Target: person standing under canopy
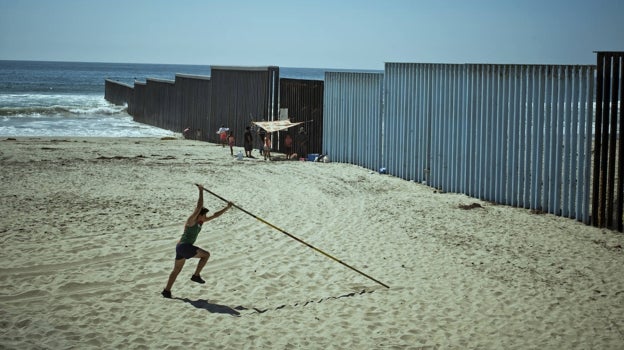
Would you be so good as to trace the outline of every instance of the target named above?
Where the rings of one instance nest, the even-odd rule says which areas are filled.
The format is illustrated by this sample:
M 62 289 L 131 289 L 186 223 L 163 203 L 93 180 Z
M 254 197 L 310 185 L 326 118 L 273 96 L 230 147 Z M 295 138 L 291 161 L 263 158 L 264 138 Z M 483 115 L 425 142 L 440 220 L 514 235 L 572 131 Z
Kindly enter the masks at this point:
M 247 126 L 244 135 L 244 142 L 245 156 L 250 158 L 252 157 L 253 143 L 253 137 L 249 126 Z

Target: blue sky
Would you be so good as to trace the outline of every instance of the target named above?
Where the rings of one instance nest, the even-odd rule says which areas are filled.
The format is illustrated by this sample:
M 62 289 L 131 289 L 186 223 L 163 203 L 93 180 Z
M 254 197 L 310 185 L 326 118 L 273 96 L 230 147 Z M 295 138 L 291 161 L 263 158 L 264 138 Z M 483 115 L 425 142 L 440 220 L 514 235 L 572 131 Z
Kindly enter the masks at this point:
M 0 0 L 0 60 L 34 60 L 259 66 L 273 65 L 292 67 L 366 69 L 383 69 L 384 62 L 562 64 L 595 64 L 595 51 L 624 51 L 624 0 L 332 0 L 299 1 L 295 0 L 179 0 Z

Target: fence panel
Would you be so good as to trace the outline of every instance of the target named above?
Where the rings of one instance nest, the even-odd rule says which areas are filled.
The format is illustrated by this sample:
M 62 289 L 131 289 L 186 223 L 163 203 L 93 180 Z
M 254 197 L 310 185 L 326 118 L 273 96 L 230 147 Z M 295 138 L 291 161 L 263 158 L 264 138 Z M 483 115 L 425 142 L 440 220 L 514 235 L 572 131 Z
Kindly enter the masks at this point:
M 177 98 L 175 90 L 175 82 L 170 80 L 153 79 L 149 78 L 146 80 L 145 107 L 144 123 L 161 128 L 178 132 L 182 131 L 179 118 L 179 110 L 177 104 Z
M 133 93 L 133 87 L 129 85 L 109 79 L 105 79 L 105 99 L 110 102 L 117 105 L 123 105 L 128 103 L 132 99 Z
M 372 169 L 378 169 L 380 165 L 382 127 L 381 118 L 382 108 L 383 74 L 373 73 L 361 73 L 325 72 L 323 120 L 324 118 L 323 139 L 323 152 L 329 155 L 332 161 L 356 164 Z
M 624 52 L 597 52 L 597 68 L 595 138 L 592 193 L 592 226 L 606 227 L 623 232 L 624 170 L 624 147 L 620 136 L 624 134 L 624 122 L 622 118 L 622 110 L 624 98 Z
M 387 168 L 388 172 L 404 179 L 424 181 L 429 181 L 430 156 L 432 121 L 430 117 L 433 106 L 432 94 L 433 90 L 432 77 L 435 73 L 435 65 L 417 65 L 401 63 L 385 63 L 384 82 L 383 128 L 379 129 L 383 131 L 381 165 Z
M 142 123 L 148 124 L 145 117 L 146 99 L 146 82 L 141 82 L 135 81 L 134 86 L 134 100 L 128 104 L 128 113 L 132 116 L 135 121 Z
M 236 139 L 236 146 L 243 146 L 243 138 L 246 127 L 250 125 L 252 121 L 259 121 L 264 119 L 270 121 L 278 119 L 279 67 L 233 67 L 211 66 L 211 109 L 206 122 L 205 140 L 216 143 L 220 142 L 216 132 L 222 125 L 230 128 Z
M 208 130 L 208 125 L 207 121 L 210 113 L 211 99 L 211 92 L 212 86 L 210 77 L 206 76 L 196 76 L 177 74 L 175 78 L 176 91 L 178 92 L 180 123 L 183 129 L 190 128 L 189 137 L 193 139 L 204 140 L 206 135 L 204 131 Z
M 287 109 L 288 117 L 292 122 L 304 122 L 304 124 L 294 130 L 287 130 L 279 133 L 276 148 L 281 151 L 282 142 L 288 132 L 293 139 L 293 151 L 305 158 L 308 153 L 324 153 L 322 140 L 324 119 L 323 114 L 324 82 L 320 80 L 280 79 L 279 89 L 280 93 L 279 105 L 281 109 Z M 303 133 L 299 132 L 303 126 Z

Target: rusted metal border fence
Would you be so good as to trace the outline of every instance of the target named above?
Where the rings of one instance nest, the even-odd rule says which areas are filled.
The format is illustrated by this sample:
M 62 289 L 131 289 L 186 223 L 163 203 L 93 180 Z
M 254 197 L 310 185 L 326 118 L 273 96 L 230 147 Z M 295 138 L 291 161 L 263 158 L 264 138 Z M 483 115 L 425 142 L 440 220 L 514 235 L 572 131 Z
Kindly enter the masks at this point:
M 594 160 L 593 164 L 592 225 L 623 231 L 624 171 L 624 144 L 621 139 L 624 134 L 624 122 L 622 115 L 624 96 L 624 52 L 597 52 L 596 107 Z
M 326 72 L 321 101 L 323 109 L 318 118 L 320 127 L 322 150 L 335 161 L 357 164 L 373 170 L 385 167 L 389 173 L 404 179 L 425 182 L 430 186 L 498 203 L 544 211 L 579 220 L 585 223 L 623 231 L 624 146 L 619 137 L 624 133 L 622 117 L 624 53 L 598 52 L 597 66 L 443 64 L 387 63 L 383 74 L 367 73 Z M 308 102 L 299 100 L 319 97 L 314 94 L 297 97 L 297 81 L 283 80 L 284 89 L 293 91 L 282 94 L 278 67 L 257 68 L 214 67 L 212 78 L 177 75 L 175 83 L 148 79 L 146 83 L 135 82 L 134 89 L 124 84 L 106 80 L 106 99 L 116 103 L 127 99 L 129 113 L 139 122 L 175 130 L 196 125 L 207 131 L 201 139 L 218 142 L 215 130 L 222 124 L 234 129 L 240 145 L 244 129 L 251 120 L 278 119 L 280 104 L 303 114 Z
M 325 73 L 325 109 L 326 127 L 324 131 L 327 153 L 336 160 L 361 165 L 374 170 L 385 167 L 389 173 L 404 179 L 422 182 L 445 191 L 461 193 L 497 203 L 534 209 L 576 219 L 588 223 L 590 217 L 589 206 L 594 74 L 595 66 L 490 65 L 387 63 L 383 76 L 383 93 L 376 100 L 384 105 L 381 111 L 368 108 L 374 98 L 359 99 L 374 93 L 375 88 L 366 85 L 365 74 Z M 380 161 L 361 160 L 367 155 L 381 149 Z M 351 147 L 350 142 L 356 137 L 372 141 L 368 148 L 364 142 Z M 375 147 L 375 142 L 383 131 L 380 147 Z
M 128 103 L 128 113 L 138 122 L 178 132 L 188 128 L 192 130 L 190 134 L 191 138 L 218 143 L 219 141 L 216 132 L 222 124 L 233 130 L 237 146 L 242 145 L 245 129 L 252 120 L 277 120 L 279 108 L 279 68 L 274 66 L 266 67 L 234 67 L 212 66 L 210 77 L 176 74 L 175 81 L 148 78 L 145 83 L 135 81 L 134 89 L 122 83 L 106 80 L 105 98 L 114 103 Z

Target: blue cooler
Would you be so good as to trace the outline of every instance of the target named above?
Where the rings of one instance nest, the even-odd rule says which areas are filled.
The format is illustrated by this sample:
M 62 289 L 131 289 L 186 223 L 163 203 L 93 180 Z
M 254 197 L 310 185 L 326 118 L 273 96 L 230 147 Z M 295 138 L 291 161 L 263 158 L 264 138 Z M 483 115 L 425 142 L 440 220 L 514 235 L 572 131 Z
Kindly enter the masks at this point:
M 308 161 L 312 161 L 312 162 L 317 158 L 319 157 L 319 154 L 308 154 L 308 158 L 307 159 Z

